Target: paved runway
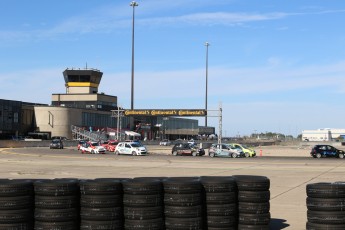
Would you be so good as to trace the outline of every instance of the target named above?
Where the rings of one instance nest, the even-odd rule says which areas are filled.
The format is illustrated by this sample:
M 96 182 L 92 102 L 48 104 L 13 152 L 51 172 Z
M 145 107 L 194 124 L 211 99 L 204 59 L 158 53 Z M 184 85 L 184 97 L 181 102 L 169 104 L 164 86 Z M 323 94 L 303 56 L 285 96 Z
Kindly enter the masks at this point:
M 323 182 L 345 181 L 345 159 L 312 159 L 307 153 L 305 157 L 299 156 L 290 157 L 266 156 L 251 158 L 211 158 L 207 156 L 200 157 L 178 156 L 172 156 L 166 153 L 159 154 L 159 152 L 148 156 L 118 156 L 110 153 L 103 155 L 80 154 L 76 149 L 52 150 L 45 148 L 25 148 L 21 149 L 0 149 L 0 178 L 92 178 L 107 177 L 120 178 L 160 176 L 202 176 L 247 175 L 260 175 L 267 176 L 271 182 L 271 229 L 305 229 L 306 217 L 306 183 Z

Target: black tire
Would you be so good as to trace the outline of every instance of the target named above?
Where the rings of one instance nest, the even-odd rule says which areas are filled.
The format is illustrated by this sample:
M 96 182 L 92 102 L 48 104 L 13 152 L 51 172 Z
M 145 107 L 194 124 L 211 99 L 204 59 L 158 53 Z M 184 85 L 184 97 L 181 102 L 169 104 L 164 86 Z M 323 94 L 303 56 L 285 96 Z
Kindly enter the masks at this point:
M 33 220 L 33 213 L 32 209 L 22 209 L 20 210 L 0 210 L 0 224 L 9 224 L 27 222 L 32 222 Z
M 115 155 L 120 155 L 120 152 L 119 151 L 115 151 Z
M 133 178 L 135 179 L 131 179 L 123 181 L 122 182 L 123 188 L 123 192 L 126 194 L 139 195 L 146 195 L 150 194 L 150 195 L 163 193 L 163 185 L 161 181 L 160 180 L 144 178 L 137 178 L 139 179 Z
M 222 228 L 231 229 L 237 227 L 237 217 L 235 216 L 225 216 L 227 217 L 221 216 L 207 216 L 207 226 L 209 230 L 213 228 L 218 229 L 224 229 Z
M 270 229 L 269 225 L 249 225 L 239 224 L 238 226 L 238 230 L 270 230 Z
M 131 154 L 134 156 L 138 154 L 134 151 L 133 150 Z
M 252 191 L 239 191 L 238 194 L 238 200 L 239 202 L 256 203 L 261 203 L 268 202 L 270 199 L 270 191 L 256 191 L 258 192 Z
M 122 219 L 123 213 L 122 208 L 120 207 L 115 207 L 111 208 L 81 208 L 80 211 L 80 216 L 82 220 L 99 221 L 104 221 L 117 220 Z
M 163 206 L 163 196 L 162 194 L 144 195 L 134 195 L 124 194 L 123 198 L 123 202 L 124 206 L 131 207 L 146 207 Z
M 344 225 L 345 223 L 345 216 L 343 211 L 317 211 L 307 210 L 307 216 L 308 222 L 312 223 L 325 224 L 339 224 Z
M 103 230 L 107 229 L 118 230 L 123 230 L 123 221 L 121 220 L 102 221 L 96 221 L 82 220 L 80 224 L 80 230 Z
M 35 195 L 35 208 L 46 209 L 60 209 L 79 208 L 79 196 L 41 196 L 37 195 L 36 197 Z
M 47 222 L 35 221 L 35 230 L 77 230 L 79 229 L 79 225 L 77 221 L 58 222 Z
M 344 153 L 341 153 L 337 156 L 341 159 L 345 158 L 344 157 Z
M 307 197 L 307 199 L 306 201 L 308 210 L 317 211 L 344 211 L 345 209 L 345 198 L 317 198 Z
M 200 180 L 204 190 L 207 193 L 216 193 L 233 192 L 237 191 L 237 187 L 236 182 L 234 178 L 229 176 L 230 177 L 216 177 L 218 176 L 213 177 L 203 176 L 204 177 L 200 177 Z
M 50 196 L 63 196 L 78 195 L 79 193 L 79 187 L 78 180 L 74 179 L 54 179 L 50 180 L 38 180 L 34 182 L 34 185 L 35 195 Z
M 270 211 L 270 204 L 269 202 L 259 203 L 255 203 L 239 202 L 238 207 L 239 214 L 240 213 L 256 214 L 260 214 L 267 213 Z
M 31 180 L 23 180 L 17 179 L 19 180 L 0 179 L 0 197 L 11 196 L 21 196 L 32 195 L 34 194 L 34 190 L 33 183 Z
M 199 179 L 191 178 L 176 177 L 174 178 L 167 178 L 167 179 L 163 181 L 164 191 L 165 193 L 176 194 L 186 194 L 199 193 L 203 190 L 202 189 L 201 183 Z
M 186 230 L 184 229 L 193 230 L 202 230 L 203 228 L 202 218 L 200 217 L 196 217 L 198 218 L 165 218 L 165 222 L 166 230 Z
M 34 197 L 32 196 L 23 196 L 5 197 L 1 197 L 0 195 L 0 210 L 12 210 L 25 209 L 29 209 L 34 207 Z
M 232 153 L 231 156 L 233 158 L 237 158 L 237 153 Z
M 306 225 L 306 230 L 344 230 L 345 228 L 345 224 L 335 225 L 329 224 L 325 224 L 313 223 L 307 222 Z
M 173 151 L 172 154 L 172 155 L 177 156 L 178 154 L 178 152 L 177 151 Z
M 36 207 L 34 215 L 35 217 L 35 221 L 48 222 L 65 222 L 74 221 L 78 219 L 79 217 L 79 209 L 75 208 L 65 209 L 37 209 Z
M 269 190 L 270 186 L 270 179 L 264 176 L 244 175 L 234 175 L 237 185 L 239 191 L 265 191 Z
M 307 184 L 306 189 L 307 195 L 308 197 L 321 198 L 345 198 L 345 184 L 343 183 L 330 183 L 322 182 L 324 183 L 319 183 Z
M 226 204 L 237 203 L 238 199 L 237 193 L 235 192 L 227 192 L 223 193 L 206 193 L 206 204 Z
M 316 158 L 319 158 L 317 159 L 322 158 L 322 154 L 320 153 L 316 153 Z
M 214 152 L 210 152 L 209 155 L 211 157 L 215 157 L 215 153 Z
M 229 216 L 233 216 L 237 215 L 238 211 L 237 208 L 237 204 L 233 203 L 234 204 L 223 204 L 211 205 L 207 204 L 206 206 L 206 210 L 207 216 L 223 216 L 221 217 Z
M 198 154 L 197 152 L 192 152 L 192 156 L 196 157 Z
M 163 214 L 163 206 L 159 206 L 155 207 L 147 207 L 143 208 L 129 207 L 124 207 L 124 211 L 123 211 L 125 220 L 126 219 L 139 220 L 144 220 L 153 219 L 162 218 Z
M 189 194 L 171 194 L 165 193 L 164 196 L 164 204 L 170 206 L 182 206 L 180 207 L 187 206 L 192 206 L 201 205 L 202 203 L 202 198 L 201 193 Z
M 164 211 L 165 217 L 172 218 L 192 218 L 201 217 L 202 215 L 202 206 L 200 205 L 196 206 L 188 206 L 184 207 L 174 206 L 166 206 L 164 207 Z
M 239 213 L 239 224 L 248 225 L 267 225 L 270 223 L 270 219 L 271 219 L 270 213 L 255 214 L 251 214 Z
M 81 195 L 118 195 L 123 193 L 122 190 L 122 185 L 121 181 L 122 180 L 109 178 L 110 179 L 103 179 L 85 180 L 81 180 L 79 184 L 80 186 L 80 191 Z
M 128 230 L 160 230 L 165 229 L 164 226 L 164 219 L 162 218 L 157 218 L 159 219 L 143 220 L 126 220 L 125 223 L 125 229 Z
M 33 222 L 25 222 L 21 223 L 17 223 L 5 224 L 0 224 L 0 229 L 3 230 L 32 230 L 34 229 L 34 225 Z
M 122 195 L 82 195 L 80 198 L 80 205 L 81 207 L 90 208 L 108 208 L 122 206 Z

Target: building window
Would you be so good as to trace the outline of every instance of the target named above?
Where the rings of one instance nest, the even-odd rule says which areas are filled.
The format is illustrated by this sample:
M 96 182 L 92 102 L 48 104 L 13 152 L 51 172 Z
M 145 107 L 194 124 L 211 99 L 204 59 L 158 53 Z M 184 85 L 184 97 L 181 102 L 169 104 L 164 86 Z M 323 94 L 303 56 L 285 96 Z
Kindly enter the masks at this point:
M 13 115 L 13 121 L 14 123 L 18 123 L 18 119 L 19 115 L 18 117 L 18 112 L 15 112 Z

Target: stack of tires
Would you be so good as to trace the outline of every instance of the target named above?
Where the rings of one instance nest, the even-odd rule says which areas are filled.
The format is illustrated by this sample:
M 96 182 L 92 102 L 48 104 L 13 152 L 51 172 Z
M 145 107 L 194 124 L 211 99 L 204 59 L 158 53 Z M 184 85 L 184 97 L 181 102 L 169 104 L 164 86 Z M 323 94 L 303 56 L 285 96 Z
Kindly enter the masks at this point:
M 246 230 L 250 229 L 261 230 L 268 230 L 271 217 L 270 214 L 270 190 L 269 192 L 270 184 L 270 180 L 266 177 L 262 176 L 242 175 L 235 175 L 234 177 L 236 181 L 238 189 L 238 220 L 239 222 L 238 226 L 238 230 Z
M 154 178 L 135 178 L 122 181 L 124 194 L 123 199 L 124 210 L 125 230 L 157 230 L 164 229 L 163 200 L 163 186 L 161 180 Z
M 321 229 L 336 230 L 345 229 L 345 183 L 340 182 L 338 183 L 320 183 L 308 184 L 306 188 L 307 196 L 306 202 L 307 206 L 307 217 L 306 230 L 317 230 Z
M 204 205 L 205 209 L 204 218 L 204 223 L 205 229 L 212 230 L 228 230 L 237 229 L 237 219 L 238 215 L 237 206 L 237 188 L 235 179 L 232 177 L 201 177 L 201 181 L 203 188 Z
M 74 230 L 79 229 L 79 189 L 78 180 L 74 179 L 54 179 L 52 180 L 38 180 L 34 182 L 35 200 L 35 230 Z
M 122 185 L 121 181 L 117 179 L 95 179 L 93 180 L 82 180 L 79 182 L 80 188 L 80 216 L 81 220 L 80 225 L 80 229 L 114 229 L 118 230 L 123 229 L 123 209 L 122 200 L 123 196 Z
M 0 179 L 0 229 L 22 230 L 26 230 L 33 229 L 33 224 L 34 220 L 33 216 L 34 204 L 34 193 L 32 181 L 28 180 L 16 180 Z
M 203 212 L 202 195 L 202 188 L 201 183 L 199 178 L 180 178 L 176 177 L 174 178 L 168 178 L 163 180 L 164 192 L 164 204 L 165 224 L 166 230 L 186 229 L 191 230 L 196 230 L 203 229 L 203 225 L 202 216 Z

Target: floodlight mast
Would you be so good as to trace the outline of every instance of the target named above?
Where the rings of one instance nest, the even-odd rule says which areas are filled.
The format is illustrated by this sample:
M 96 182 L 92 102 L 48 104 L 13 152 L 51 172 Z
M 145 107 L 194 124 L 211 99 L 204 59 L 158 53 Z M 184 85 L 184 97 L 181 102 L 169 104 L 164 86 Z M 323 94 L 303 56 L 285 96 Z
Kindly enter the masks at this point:
M 138 4 L 136 1 L 132 1 L 130 4 L 130 5 L 133 9 L 132 22 L 132 59 L 131 76 L 131 108 L 133 111 L 134 107 L 134 37 L 135 13 L 135 7 L 139 5 Z

